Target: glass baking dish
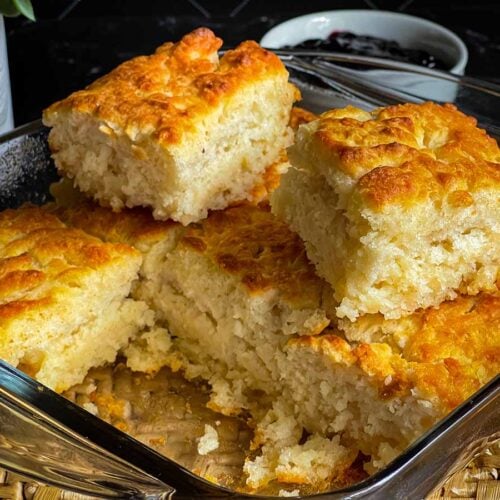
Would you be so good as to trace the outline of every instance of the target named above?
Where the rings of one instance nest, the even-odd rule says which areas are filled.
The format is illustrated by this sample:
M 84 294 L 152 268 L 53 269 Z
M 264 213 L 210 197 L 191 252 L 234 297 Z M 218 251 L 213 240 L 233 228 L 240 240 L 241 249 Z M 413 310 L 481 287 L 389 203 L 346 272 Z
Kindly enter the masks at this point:
M 261 498 L 222 488 L 196 476 L 184 468 L 44 387 L 20 372 L 0 361 L 0 466 L 50 484 L 103 498 L 129 497 L 138 498 L 248 497 Z M 311 496 L 315 498 L 363 498 L 384 499 L 422 498 L 453 472 L 466 465 L 476 452 L 490 441 L 499 437 L 500 380 L 498 376 L 414 443 L 382 471 L 351 487 Z M 0 139 L 0 209 L 14 208 L 26 202 L 40 204 L 50 200 L 49 187 L 58 177 L 47 146 L 47 130 L 39 120 L 16 129 Z M 302 106 L 317 112 L 335 106 L 351 104 L 373 107 L 361 99 L 349 99 L 345 93 L 337 93 L 326 85 L 319 86 L 315 75 L 309 75 L 296 81 L 303 93 Z

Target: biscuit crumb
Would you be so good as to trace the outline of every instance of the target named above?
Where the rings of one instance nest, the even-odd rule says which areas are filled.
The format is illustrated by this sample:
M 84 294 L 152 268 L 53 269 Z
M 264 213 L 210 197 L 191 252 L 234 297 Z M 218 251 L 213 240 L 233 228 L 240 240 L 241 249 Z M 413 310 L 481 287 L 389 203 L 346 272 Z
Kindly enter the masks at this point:
M 206 455 L 211 452 L 219 448 L 219 443 L 218 434 L 215 428 L 210 425 L 205 424 L 205 432 L 203 436 L 201 436 L 198 442 L 198 448 L 197 448 L 199 455 Z
M 292 491 L 284 490 L 280 490 L 278 494 L 279 497 L 295 497 L 300 495 L 300 493 L 298 489 L 296 489 Z
M 98 408 L 94 403 L 84 403 L 83 406 L 84 409 L 95 416 L 98 416 L 99 413 Z

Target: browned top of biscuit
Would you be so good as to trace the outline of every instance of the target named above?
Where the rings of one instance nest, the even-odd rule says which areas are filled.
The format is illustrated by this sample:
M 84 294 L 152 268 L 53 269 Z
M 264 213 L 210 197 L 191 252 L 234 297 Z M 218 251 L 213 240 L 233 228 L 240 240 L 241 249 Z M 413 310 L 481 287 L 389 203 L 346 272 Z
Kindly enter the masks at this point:
M 226 272 L 238 276 L 244 286 L 252 293 L 258 293 L 277 288 L 288 301 L 316 308 L 320 302 L 323 283 L 315 274 L 313 265 L 308 261 L 303 243 L 297 235 L 291 232 L 287 225 L 274 217 L 268 210 L 261 207 L 241 206 L 211 213 L 207 219 L 201 223 L 188 226 L 181 243 L 205 255 Z
M 313 265 L 308 261 L 302 241 L 288 226 L 271 214 L 267 207 L 247 204 L 209 213 L 208 219 L 185 227 L 171 221 L 155 221 L 148 210 L 139 208 L 124 210 L 118 213 L 76 196 L 59 193 L 60 189 L 52 189 L 58 199 L 68 206 L 48 205 L 45 210 L 53 211 L 67 224 L 81 229 L 106 241 L 127 243 L 146 253 L 156 243 L 172 237 L 171 251 L 176 243 L 204 255 L 224 272 L 237 276 L 250 292 L 257 293 L 273 289 L 278 289 L 289 302 L 307 307 L 317 308 L 320 303 L 324 282 L 316 276 Z
M 102 207 L 91 201 L 82 199 L 69 206 L 50 205 L 46 209 L 52 211 L 70 226 L 79 228 L 105 241 L 124 243 L 136 247 L 142 251 L 148 250 L 149 246 L 165 238 L 175 228 L 180 228 L 178 223 L 170 220 L 164 221 L 158 221 L 153 218 L 150 210 L 141 207 L 115 212 L 106 207 Z
M 456 208 L 471 206 L 474 202 L 471 193 L 486 188 L 500 189 L 500 164 L 486 161 L 460 159 L 452 163 L 435 160 L 427 156 L 423 156 L 393 167 L 377 167 L 362 176 L 358 183 L 358 191 L 362 198 L 375 208 L 379 208 L 389 204 L 408 205 L 427 199 L 447 199 L 448 203 Z
M 475 119 L 462 113 L 453 105 L 424 104 L 406 104 L 382 108 L 371 113 L 352 107 L 329 111 L 321 115 L 320 119 L 299 131 L 297 150 L 304 149 L 301 154 L 306 160 L 317 163 L 322 173 L 328 177 L 338 170 L 357 184 L 363 197 L 375 208 L 394 203 L 418 201 L 427 196 L 442 196 L 458 192 L 454 199 L 459 204 L 470 203 L 470 192 L 487 187 L 500 188 L 500 150 L 495 140 L 478 127 Z
M 252 41 L 243 42 L 236 49 L 229 51 L 219 60 L 217 52 L 223 42 L 207 28 L 200 28 L 183 37 L 178 43 L 166 43 L 158 48 L 153 55 L 136 57 L 124 63 L 83 90 L 75 92 L 67 98 L 52 105 L 44 113 L 44 119 L 48 126 L 52 124 L 56 114 L 71 111 L 92 115 L 106 123 L 111 135 L 116 128 L 135 138 L 140 138 L 141 134 L 152 134 L 160 143 L 169 144 L 178 142 L 183 133 L 194 130 L 196 119 L 201 117 L 243 87 L 265 79 L 277 77 L 288 78 L 288 73 L 278 57 Z
M 411 317 L 413 324 L 413 329 L 403 350 L 403 356 L 410 361 L 429 362 L 441 359 L 452 358 L 464 365 L 475 364 L 474 372 L 483 370 L 490 375 L 500 371 L 500 296 L 485 294 L 480 294 L 475 296 L 461 296 L 454 300 L 442 303 L 438 308 L 431 308 L 415 313 Z
M 43 322 L 42 308 L 64 299 L 64 294 L 79 286 L 86 277 L 110 266 L 130 266 L 137 270 L 140 262 L 140 253 L 127 245 L 105 243 L 77 229 L 68 228 L 54 215 L 38 207 L 26 206 L 16 210 L 6 210 L 0 213 L 0 324 L 6 325 L 9 320 L 30 315 L 33 319 L 38 314 Z
M 407 330 L 407 342 L 401 353 L 384 343 L 362 343 L 351 345 L 335 334 L 313 337 L 304 337 L 290 342 L 292 347 L 310 349 L 329 358 L 336 363 L 358 366 L 378 388 L 380 397 L 386 399 L 408 395 L 416 388 L 418 397 L 424 396 L 439 400 L 444 412 L 448 412 L 466 399 L 500 371 L 500 297 L 486 294 L 473 297 L 468 296 L 444 303 L 436 309 L 432 308 L 416 313 L 405 319 L 403 324 Z

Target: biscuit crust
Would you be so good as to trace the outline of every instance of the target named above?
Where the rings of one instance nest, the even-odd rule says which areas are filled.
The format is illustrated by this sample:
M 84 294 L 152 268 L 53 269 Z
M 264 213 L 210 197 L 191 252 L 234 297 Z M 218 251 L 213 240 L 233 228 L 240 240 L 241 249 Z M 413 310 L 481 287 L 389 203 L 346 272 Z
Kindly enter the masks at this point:
M 66 227 L 56 216 L 36 207 L 27 206 L 21 209 L 0 211 L 0 317 L 4 323 L 16 318 L 21 314 L 38 314 L 40 309 L 59 300 L 60 286 L 71 286 L 86 275 L 102 268 L 114 265 L 121 260 L 124 264 L 128 261 L 137 267 L 141 259 L 138 251 L 125 244 L 107 244 L 77 229 Z
M 428 102 L 421 105 L 407 104 L 382 108 L 371 113 L 350 106 L 344 109 L 329 111 L 321 115 L 320 120 L 307 129 L 308 139 L 299 133 L 299 140 L 304 139 L 304 154 L 311 154 L 316 160 L 318 170 L 332 185 L 337 183 L 340 177 L 345 185 L 343 189 L 356 192 L 371 207 L 380 210 L 387 206 L 400 204 L 408 207 L 428 198 L 439 199 L 449 196 L 454 197 L 458 205 L 471 202 L 470 193 L 487 188 L 500 189 L 500 150 L 495 140 L 487 135 L 485 131 L 477 127 L 477 120 L 460 112 L 455 106 L 450 104 L 440 105 Z
M 329 156 L 329 168 L 340 170 L 354 180 L 358 180 L 376 167 L 394 167 L 413 160 L 424 160 L 428 157 L 443 162 L 450 163 L 475 160 L 498 163 L 500 159 L 500 151 L 495 140 L 487 135 L 485 131 L 477 127 L 477 120 L 460 112 L 454 105 L 448 104 L 440 105 L 429 102 L 422 104 L 405 104 L 378 109 L 371 113 L 349 106 L 345 109 L 333 110 L 323 113 L 314 131 L 314 140 L 321 149 L 321 156 Z M 482 174 L 477 175 L 485 181 L 498 182 L 498 177 L 489 178 L 491 174 L 489 170 Z M 463 177 L 462 172 L 457 172 L 457 177 Z
M 49 208 L 70 226 L 79 228 L 106 241 L 125 243 L 146 252 L 155 244 L 167 239 L 172 241 L 169 252 L 178 246 L 202 255 L 211 261 L 220 272 L 234 276 L 250 294 L 259 294 L 274 289 L 279 290 L 284 300 L 297 307 L 316 307 L 321 302 L 325 284 L 315 273 L 313 265 L 309 262 L 301 239 L 289 229 L 287 225 L 272 215 L 267 206 L 242 205 L 211 213 L 204 221 L 184 227 L 172 221 L 156 221 L 146 209 L 136 208 L 117 213 L 86 200 L 79 200 L 65 207 L 53 205 Z
M 316 276 L 313 266 L 307 258 L 304 246 L 298 235 L 291 232 L 287 225 L 272 215 L 267 208 L 248 206 L 242 206 L 212 213 L 203 223 L 189 226 L 181 239 L 180 243 L 206 256 L 222 270 L 237 277 L 250 293 L 262 293 L 272 289 L 278 289 L 286 301 L 300 307 L 316 307 L 321 301 L 324 282 Z
M 106 243 L 75 228 L 69 228 L 54 215 L 39 207 L 25 206 L 16 210 L 6 210 L 0 213 L 0 357 L 56 390 L 61 391 L 82 380 L 89 368 L 114 359 L 118 351 L 149 322 L 152 317 L 145 304 L 126 299 L 141 263 L 141 253 L 127 245 Z
M 218 60 L 217 51 L 222 47 L 222 40 L 207 28 L 200 28 L 185 36 L 177 43 L 168 42 L 160 46 L 153 55 L 137 57 L 124 63 L 83 90 L 75 92 L 67 98 L 53 104 L 44 111 L 44 119 L 50 123 L 55 113 L 74 111 L 91 115 L 110 124 L 106 133 L 113 135 L 113 127 L 118 127 L 133 137 L 152 134 L 159 144 L 166 145 L 178 143 L 186 132 L 193 132 L 197 121 L 242 87 L 274 75 L 287 75 L 287 71 L 277 56 L 252 41 L 244 42 Z

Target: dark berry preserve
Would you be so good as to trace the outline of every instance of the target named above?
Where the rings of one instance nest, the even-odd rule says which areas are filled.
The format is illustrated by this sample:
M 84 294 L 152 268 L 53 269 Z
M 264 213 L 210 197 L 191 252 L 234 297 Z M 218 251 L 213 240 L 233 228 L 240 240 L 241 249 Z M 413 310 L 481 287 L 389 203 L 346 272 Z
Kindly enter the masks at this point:
M 316 49 L 367 56 L 378 57 L 424 66 L 428 68 L 444 70 L 449 69 L 444 62 L 426 51 L 418 49 L 403 48 L 398 42 L 365 35 L 358 35 L 350 32 L 342 31 L 333 31 L 327 39 L 310 39 L 292 47 L 287 48 L 312 49 Z

